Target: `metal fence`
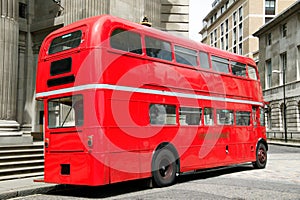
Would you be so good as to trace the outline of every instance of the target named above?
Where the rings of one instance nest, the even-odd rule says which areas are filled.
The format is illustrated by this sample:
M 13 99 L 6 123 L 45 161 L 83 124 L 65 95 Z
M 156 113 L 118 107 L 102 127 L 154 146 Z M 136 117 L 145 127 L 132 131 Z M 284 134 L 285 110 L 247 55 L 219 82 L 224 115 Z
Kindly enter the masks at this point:
M 272 139 L 285 140 L 285 132 L 283 131 L 267 131 L 267 138 Z M 293 142 L 293 141 L 297 142 L 300 141 L 300 132 L 298 131 L 288 131 L 287 134 L 287 140 Z

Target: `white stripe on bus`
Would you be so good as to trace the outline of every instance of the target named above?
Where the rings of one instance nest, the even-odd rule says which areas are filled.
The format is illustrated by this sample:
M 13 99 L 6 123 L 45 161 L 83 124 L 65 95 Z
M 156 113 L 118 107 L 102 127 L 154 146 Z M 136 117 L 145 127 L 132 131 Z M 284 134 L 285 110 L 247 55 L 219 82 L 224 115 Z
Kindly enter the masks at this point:
M 78 86 L 67 88 L 50 91 L 46 92 L 38 93 L 36 94 L 36 98 L 40 98 L 49 96 L 62 94 L 72 92 L 76 92 L 84 90 L 95 89 L 105 89 L 130 92 L 135 92 L 149 94 L 162 95 L 174 97 L 180 97 L 194 99 L 209 100 L 214 101 L 218 101 L 234 103 L 238 103 L 256 105 L 263 106 L 263 103 L 249 100 L 241 100 L 229 98 L 217 97 L 201 95 L 193 94 L 182 93 L 178 92 L 164 91 L 151 89 L 139 88 L 124 86 L 105 84 L 88 84 L 86 85 Z

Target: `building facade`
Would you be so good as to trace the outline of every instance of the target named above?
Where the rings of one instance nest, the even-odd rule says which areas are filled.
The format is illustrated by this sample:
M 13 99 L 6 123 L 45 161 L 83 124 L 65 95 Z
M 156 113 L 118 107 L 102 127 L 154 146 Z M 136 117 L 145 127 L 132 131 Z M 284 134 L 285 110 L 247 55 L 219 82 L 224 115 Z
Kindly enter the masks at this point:
M 259 64 L 258 64 L 261 81 L 263 88 L 265 101 L 269 102 L 267 117 L 267 126 L 269 134 L 269 137 L 281 138 L 285 137 L 285 129 L 284 125 L 286 124 L 287 135 L 288 139 L 300 139 L 300 31 L 300 2 L 298 1 L 265 25 L 254 34 L 259 38 Z
M 199 32 L 202 36 L 202 42 L 215 47 L 225 50 L 254 58 L 256 61 L 258 53 L 258 39 L 251 35 L 260 28 L 264 24 L 270 20 L 297 0 L 215 0 L 212 5 L 212 9 L 203 20 L 203 29 Z
M 25 143 L 32 142 L 31 132 L 41 132 L 43 120 L 43 105 L 39 102 L 35 102 L 35 79 L 37 60 L 39 49 L 44 38 L 51 32 L 61 27 L 69 24 L 80 19 L 102 14 L 109 14 L 124 18 L 139 23 L 146 15 L 152 23 L 153 27 L 174 33 L 183 36 L 188 36 L 189 0 L 92 0 L 2 0 L 0 6 L 0 74 L 1 78 L 0 87 L 0 145 L 6 144 Z

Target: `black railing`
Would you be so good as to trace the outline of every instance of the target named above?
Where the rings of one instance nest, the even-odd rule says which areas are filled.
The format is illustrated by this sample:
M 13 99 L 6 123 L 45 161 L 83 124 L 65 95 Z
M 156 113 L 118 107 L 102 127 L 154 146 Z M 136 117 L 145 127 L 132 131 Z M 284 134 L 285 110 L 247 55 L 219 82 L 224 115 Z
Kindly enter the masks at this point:
M 286 136 L 284 131 L 267 131 L 267 138 L 270 139 L 277 139 L 291 141 L 300 141 L 300 131 L 287 131 L 287 132 Z

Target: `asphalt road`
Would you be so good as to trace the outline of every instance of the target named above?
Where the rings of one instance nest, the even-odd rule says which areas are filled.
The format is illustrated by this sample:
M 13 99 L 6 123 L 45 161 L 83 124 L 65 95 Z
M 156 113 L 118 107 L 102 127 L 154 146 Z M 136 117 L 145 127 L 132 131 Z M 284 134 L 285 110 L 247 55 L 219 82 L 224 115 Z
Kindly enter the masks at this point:
M 154 188 L 150 189 L 145 183 L 145 181 L 135 181 L 98 187 L 72 187 L 67 190 L 50 193 L 46 195 L 34 195 L 26 197 L 22 197 L 17 199 L 36 200 L 41 200 L 48 199 L 52 200 L 63 199 L 132 199 L 140 200 L 161 199 L 235 199 L 263 199 L 267 200 L 288 199 L 300 199 L 300 148 L 287 147 L 281 146 L 269 145 L 268 163 L 266 169 L 259 170 L 253 169 L 252 164 L 245 164 L 218 169 L 205 171 L 195 174 L 185 175 L 178 178 L 178 183 L 172 186 L 163 188 Z

